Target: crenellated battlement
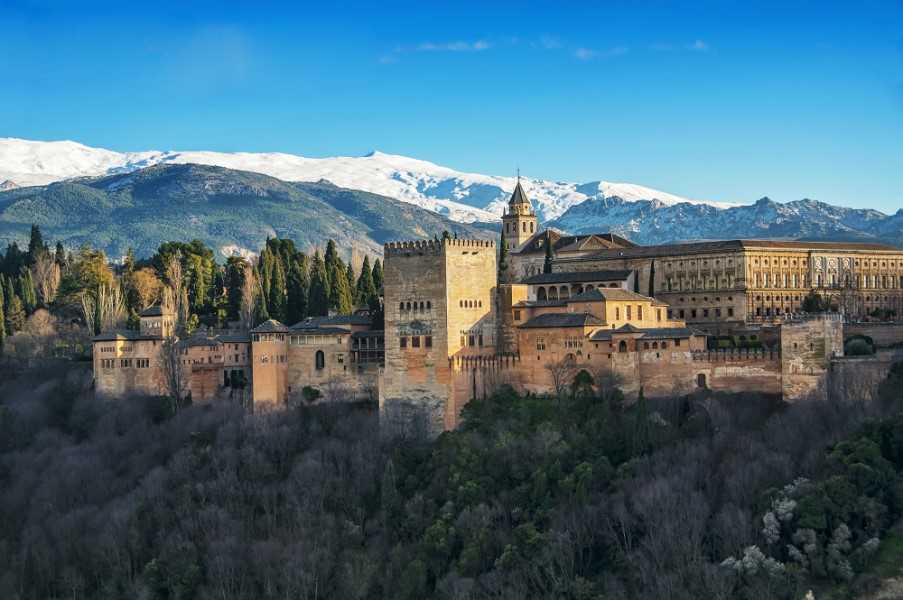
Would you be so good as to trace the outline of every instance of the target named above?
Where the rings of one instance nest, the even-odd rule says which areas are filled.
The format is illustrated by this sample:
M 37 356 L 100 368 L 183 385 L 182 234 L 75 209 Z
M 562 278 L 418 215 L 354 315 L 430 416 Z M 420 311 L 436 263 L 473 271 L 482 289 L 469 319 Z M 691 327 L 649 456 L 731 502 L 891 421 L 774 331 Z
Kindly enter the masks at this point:
M 780 362 L 781 358 L 781 352 L 761 349 L 723 349 L 719 350 L 697 351 L 692 353 L 692 361 L 719 362 L 761 362 L 765 361 L 774 362 Z
M 384 255 L 389 256 L 408 256 L 428 254 L 439 255 L 448 248 L 479 249 L 495 249 L 495 242 L 491 240 L 469 239 L 443 239 L 441 240 L 419 240 L 387 242 L 384 246 Z

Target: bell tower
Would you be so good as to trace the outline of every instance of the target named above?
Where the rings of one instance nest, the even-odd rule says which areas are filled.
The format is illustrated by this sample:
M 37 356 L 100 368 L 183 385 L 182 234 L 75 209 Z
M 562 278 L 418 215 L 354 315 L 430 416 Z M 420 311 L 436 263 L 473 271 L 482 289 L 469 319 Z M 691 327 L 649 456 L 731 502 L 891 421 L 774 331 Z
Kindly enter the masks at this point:
M 502 225 L 507 245 L 509 250 L 515 250 L 519 248 L 538 231 L 538 222 L 530 201 L 522 187 L 518 176 L 517 183 L 509 201 L 507 209 L 502 218 Z

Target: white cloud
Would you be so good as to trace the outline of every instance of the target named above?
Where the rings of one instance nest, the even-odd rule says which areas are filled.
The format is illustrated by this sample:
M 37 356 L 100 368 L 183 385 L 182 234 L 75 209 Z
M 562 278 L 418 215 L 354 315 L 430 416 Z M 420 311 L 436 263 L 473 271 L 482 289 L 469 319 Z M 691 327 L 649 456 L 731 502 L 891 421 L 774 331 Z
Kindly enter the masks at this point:
M 475 41 L 457 41 L 440 43 L 430 42 L 425 42 L 420 44 L 415 47 L 415 51 L 422 52 L 477 52 L 489 49 L 492 45 L 484 40 L 477 40 Z
M 604 50 L 598 50 L 582 47 L 577 48 L 574 52 L 574 55 L 577 59 L 586 61 L 596 58 L 609 58 L 623 55 L 629 53 L 629 48 L 622 46 L 618 46 Z
M 558 49 L 562 47 L 562 42 L 558 37 L 550 35 L 543 35 L 540 37 L 539 44 L 543 49 Z
M 709 48 L 708 44 L 702 40 L 698 39 L 688 46 L 688 49 L 695 51 L 707 51 Z

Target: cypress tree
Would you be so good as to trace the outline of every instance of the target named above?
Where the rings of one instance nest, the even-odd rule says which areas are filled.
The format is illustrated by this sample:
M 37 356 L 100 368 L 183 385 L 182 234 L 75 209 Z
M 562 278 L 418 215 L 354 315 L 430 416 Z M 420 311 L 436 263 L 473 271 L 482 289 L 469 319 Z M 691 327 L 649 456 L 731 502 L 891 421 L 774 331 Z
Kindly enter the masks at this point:
M 23 329 L 26 321 L 26 315 L 21 300 L 17 295 L 13 294 L 11 299 L 7 302 L 9 307 L 6 316 L 6 323 L 9 335 L 11 335 Z
M 254 316 L 254 326 L 256 326 L 270 319 L 270 318 L 263 293 L 258 293 L 255 299 Z
M 300 254 L 297 260 L 291 260 L 287 281 L 287 323 L 292 324 L 297 323 L 305 319 L 308 313 L 308 298 L 310 291 L 310 282 L 307 264 L 307 258 L 304 254 Z
M 545 258 L 543 268 L 543 273 L 552 273 L 552 264 L 554 257 L 552 246 L 551 236 L 547 234 L 546 239 Z
M 372 270 L 372 278 L 374 287 L 377 294 L 379 293 L 383 286 L 383 271 L 380 260 L 376 258 Z
M 2 351 L 6 336 L 6 324 L 4 306 L 4 294 L 3 287 L 4 286 L 0 285 L 0 351 Z
M 353 267 L 350 263 L 346 267 L 346 273 L 345 273 L 351 301 L 352 311 L 360 301 L 357 295 L 356 290 L 356 279 Z
M 61 242 L 57 242 L 54 255 L 55 261 L 63 270 L 66 265 L 66 253 L 64 248 Z
M 240 317 L 242 291 L 246 262 L 241 257 L 230 257 L 227 261 L 225 269 L 225 280 L 224 284 L 226 288 L 227 302 L 227 319 L 231 321 L 237 321 Z
M 282 321 L 286 321 L 286 307 L 287 303 L 286 292 L 286 278 L 285 271 L 282 265 L 281 257 L 276 257 L 274 264 L 270 285 L 267 304 L 270 317 Z
M 310 287 L 308 305 L 308 314 L 315 316 L 323 316 L 328 314 L 329 302 L 329 282 L 325 264 L 318 251 L 316 251 L 314 256 L 310 271 Z
M 369 257 L 365 256 L 362 266 L 361 272 L 357 280 L 356 287 L 356 301 L 359 303 L 365 303 L 371 307 L 372 298 L 376 295 L 376 290 L 374 284 L 372 270 L 369 261 Z
M 32 275 L 30 270 L 26 269 L 18 279 L 19 296 L 22 302 L 24 309 L 28 315 L 33 313 L 37 306 L 37 297 Z
M 16 293 L 13 282 L 13 278 L 11 276 L 5 278 L 4 285 L 4 309 L 7 316 L 7 329 L 9 325 L 10 305 L 12 300 L 16 295 Z
M 498 274 L 499 282 L 503 283 L 507 283 L 508 279 L 508 251 L 506 238 L 504 229 L 502 229 L 500 244 L 498 270 Z

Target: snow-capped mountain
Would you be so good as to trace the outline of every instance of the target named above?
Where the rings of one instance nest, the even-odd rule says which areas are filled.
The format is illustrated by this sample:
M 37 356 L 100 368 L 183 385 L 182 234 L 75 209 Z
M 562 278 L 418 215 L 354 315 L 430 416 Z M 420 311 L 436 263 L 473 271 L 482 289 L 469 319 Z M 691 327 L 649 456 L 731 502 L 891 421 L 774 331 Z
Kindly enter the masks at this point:
M 285 153 L 227 153 L 200 151 L 154 151 L 121 153 L 87 146 L 70 141 L 50 142 L 31 141 L 13 138 L 0 138 L 0 181 L 7 180 L 21 186 L 38 185 L 81 176 L 95 176 L 127 172 L 162 163 L 182 164 L 187 163 L 203 164 L 260 173 L 286 181 L 316 182 L 325 179 L 340 187 L 362 190 L 398 199 L 444 215 L 458 222 L 491 222 L 497 220 L 515 186 L 516 178 L 460 172 L 422 160 L 377 152 L 360 157 L 309 158 Z M 532 199 L 541 221 L 556 219 L 570 208 L 592 198 L 618 197 L 627 201 L 654 200 L 664 205 L 687 203 L 725 207 L 730 205 L 689 199 L 635 184 L 594 181 L 582 184 L 550 181 L 525 177 L 520 180 Z

